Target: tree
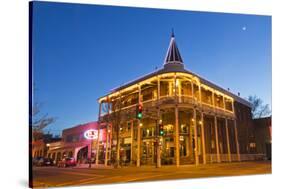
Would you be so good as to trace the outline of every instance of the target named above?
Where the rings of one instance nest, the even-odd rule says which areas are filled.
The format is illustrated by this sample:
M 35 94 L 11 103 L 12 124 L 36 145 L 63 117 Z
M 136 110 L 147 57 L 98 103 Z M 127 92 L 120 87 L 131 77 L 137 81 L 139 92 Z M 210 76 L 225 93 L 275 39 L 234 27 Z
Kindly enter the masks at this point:
M 108 113 L 107 115 L 103 116 L 103 121 L 107 123 L 107 124 L 111 124 L 112 128 L 112 137 L 111 139 L 113 144 L 113 139 L 117 140 L 116 141 L 116 149 L 115 154 L 110 154 L 112 155 L 112 159 L 115 159 L 115 164 L 118 168 L 120 165 L 120 130 L 122 122 L 127 114 L 128 112 L 123 111 L 122 108 L 125 107 L 125 103 L 127 99 L 128 101 L 129 95 L 123 95 L 120 93 L 113 99 L 107 99 L 106 106 L 104 106 L 102 107 L 103 111 Z
M 42 138 L 43 136 L 43 129 L 49 125 L 55 122 L 55 118 L 53 117 L 49 117 L 48 114 L 41 115 L 40 112 L 41 104 L 40 104 L 36 102 L 32 107 L 32 116 L 31 114 L 32 121 L 31 125 L 32 129 L 32 140 L 37 140 Z
M 262 100 L 255 95 L 254 96 L 250 96 L 248 97 L 248 101 L 252 103 L 252 117 L 255 118 L 260 118 L 268 116 L 271 114 L 271 111 L 269 107 L 269 104 L 266 104 L 264 105 Z

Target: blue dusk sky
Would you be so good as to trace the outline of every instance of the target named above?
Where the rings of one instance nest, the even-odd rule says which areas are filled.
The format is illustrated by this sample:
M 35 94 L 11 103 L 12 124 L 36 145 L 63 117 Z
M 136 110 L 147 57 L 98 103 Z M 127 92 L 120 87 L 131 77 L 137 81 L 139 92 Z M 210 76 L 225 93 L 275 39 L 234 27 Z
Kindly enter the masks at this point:
M 132 80 L 155 70 L 155 67 L 162 67 L 166 52 L 170 41 L 171 29 L 174 28 L 177 44 L 184 62 L 186 69 L 198 74 L 204 78 L 236 94 L 240 91 L 242 98 L 251 95 L 256 95 L 271 106 L 271 17 L 265 16 L 184 11 L 89 5 L 41 2 L 34 2 L 33 13 L 33 34 L 32 38 L 33 62 L 33 80 L 35 84 L 34 100 L 42 104 L 41 112 L 57 118 L 56 122 L 49 126 L 45 130 L 59 135 L 63 129 L 75 126 L 75 125 L 97 120 L 98 114 L 98 104 L 97 99 L 107 93 L 112 89 Z

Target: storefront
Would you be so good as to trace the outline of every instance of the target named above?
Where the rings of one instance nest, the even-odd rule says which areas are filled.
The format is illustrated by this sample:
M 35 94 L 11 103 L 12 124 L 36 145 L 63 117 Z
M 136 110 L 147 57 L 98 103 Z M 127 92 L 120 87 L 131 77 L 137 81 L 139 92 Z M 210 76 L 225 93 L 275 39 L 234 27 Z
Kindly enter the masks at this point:
M 51 143 L 49 144 L 48 157 L 51 157 L 56 162 L 60 160 L 65 157 L 73 157 L 79 163 L 86 163 L 90 158 L 95 159 L 96 155 L 97 143 L 98 138 L 99 138 L 100 148 L 100 153 L 103 157 L 103 147 L 105 139 L 103 130 L 98 131 L 98 126 L 97 122 L 92 122 L 83 124 L 67 129 L 63 130 L 62 135 L 62 140 L 58 142 Z M 99 137 L 98 136 L 99 133 Z

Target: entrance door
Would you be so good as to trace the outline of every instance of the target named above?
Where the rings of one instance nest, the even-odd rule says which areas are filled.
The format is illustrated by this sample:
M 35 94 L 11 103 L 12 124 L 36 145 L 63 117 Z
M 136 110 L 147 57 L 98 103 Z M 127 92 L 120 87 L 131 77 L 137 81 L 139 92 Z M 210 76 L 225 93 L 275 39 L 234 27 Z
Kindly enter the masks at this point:
M 155 162 L 155 155 L 154 140 L 147 140 L 143 142 L 142 149 L 142 163 L 147 165 L 154 164 Z

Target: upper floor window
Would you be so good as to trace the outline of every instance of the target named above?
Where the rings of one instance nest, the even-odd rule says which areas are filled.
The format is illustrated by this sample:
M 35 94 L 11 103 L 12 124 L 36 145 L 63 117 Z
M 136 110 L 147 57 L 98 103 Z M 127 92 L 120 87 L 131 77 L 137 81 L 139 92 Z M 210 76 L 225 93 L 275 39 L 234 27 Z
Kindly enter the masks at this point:
M 189 81 L 182 81 L 181 84 L 181 95 L 188 96 L 192 96 L 192 89 L 191 82 Z
M 212 101 L 212 92 L 209 90 L 207 90 L 202 87 L 201 88 L 201 98 L 202 102 L 209 104 L 213 104 Z
M 225 98 L 225 109 L 231 111 L 233 111 L 232 102 L 230 99 Z
M 213 95 L 215 96 L 215 106 L 222 108 L 224 108 L 223 103 L 223 96 L 217 94 Z

